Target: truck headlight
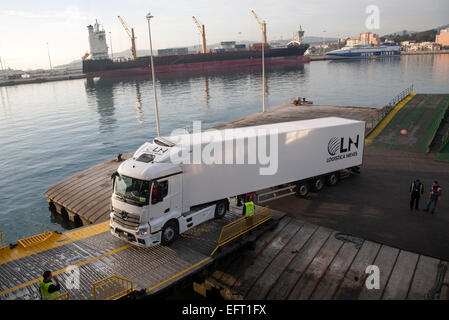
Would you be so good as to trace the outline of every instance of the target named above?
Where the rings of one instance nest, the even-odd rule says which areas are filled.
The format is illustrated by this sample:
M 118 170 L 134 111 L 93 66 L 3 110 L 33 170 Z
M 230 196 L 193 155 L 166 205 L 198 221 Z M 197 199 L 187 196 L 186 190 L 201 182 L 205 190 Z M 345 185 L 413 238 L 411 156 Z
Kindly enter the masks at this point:
M 147 228 L 141 228 L 143 229 L 139 229 L 138 234 L 141 235 L 147 235 L 149 231 L 149 229 Z

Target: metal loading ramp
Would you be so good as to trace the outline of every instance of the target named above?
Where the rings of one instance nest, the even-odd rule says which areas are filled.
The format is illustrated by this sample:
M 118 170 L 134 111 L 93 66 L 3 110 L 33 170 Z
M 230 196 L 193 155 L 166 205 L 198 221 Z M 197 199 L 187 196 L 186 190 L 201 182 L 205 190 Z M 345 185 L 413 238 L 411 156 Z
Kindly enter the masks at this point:
M 109 222 L 88 226 L 64 233 L 33 237 L 34 243 L 27 242 L 27 247 L 19 244 L 15 247 L 5 246 L 0 249 L 0 300 L 35 300 L 40 299 L 39 286 L 43 271 L 50 270 L 58 276 L 61 286 L 61 293 L 68 292 L 71 300 L 108 299 L 107 294 L 101 294 L 94 288 L 101 286 L 103 280 L 113 277 L 122 278 L 130 281 L 134 290 L 145 290 L 147 294 L 152 295 L 161 292 L 175 283 L 209 265 L 217 257 L 223 254 L 221 248 L 230 245 L 229 240 L 234 240 L 252 229 L 241 215 L 242 208 L 231 203 L 230 210 L 223 219 L 215 219 L 198 226 L 181 235 L 170 247 L 159 245 L 148 248 L 136 247 L 112 236 L 109 231 Z M 258 208 L 261 218 L 254 217 L 254 229 L 265 223 L 269 224 L 282 218 L 283 214 L 274 213 L 271 219 L 267 219 L 267 209 Z M 232 224 L 233 232 L 240 233 L 235 237 L 221 234 L 224 226 Z M 121 296 L 113 291 L 110 295 Z M 243 226 L 236 229 L 236 225 Z

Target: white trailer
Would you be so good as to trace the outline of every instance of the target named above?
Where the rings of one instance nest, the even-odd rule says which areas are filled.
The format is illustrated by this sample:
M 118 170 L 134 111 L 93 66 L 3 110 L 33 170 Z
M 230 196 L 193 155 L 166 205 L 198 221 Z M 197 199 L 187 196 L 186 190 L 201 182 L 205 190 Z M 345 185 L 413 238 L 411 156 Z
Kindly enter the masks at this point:
M 340 171 L 359 167 L 362 163 L 364 143 L 365 122 L 333 117 L 309 120 L 297 121 L 233 129 L 215 130 L 158 138 L 144 144 L 136 151 L 133 157 L 122 163 L 114 175 L 111 215 L 110 225 L 112 234 L 142 247 L 147 247 L 161 243 L 169 244 L 181 233 L 215 217 L 223 217 L 229 208 L 229 198 L 235 196 L 282 185 L 291 190 L 293 186 L 298 196 L 306 196 L 310 187 L 318 191 L 327 183 L 333 185 L 338 182 Z

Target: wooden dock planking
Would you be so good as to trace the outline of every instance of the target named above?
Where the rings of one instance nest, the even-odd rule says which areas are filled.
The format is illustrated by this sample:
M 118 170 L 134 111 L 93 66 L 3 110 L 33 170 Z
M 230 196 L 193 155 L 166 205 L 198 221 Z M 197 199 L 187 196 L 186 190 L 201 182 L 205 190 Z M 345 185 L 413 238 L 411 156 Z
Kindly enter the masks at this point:
M 62 204 L 73 210 L 78 211 L 87 205 L 91 206 L 99 196 L 107 194 L 112 194 L 112 185 L 111 181 L 106 182 L 108 183 L 104 182 L 98 185 L 89 185 L 84 188 L 80 190 L 75 194 L 69 196 L 69 200 L 62 200 Z
M 44 193 L 49 196 L 61 198 L 61 195 L 79 187 L 86 183 L 94 182 L 98 180 L 102 179 L 102 174 L 106 173 L 110 168 L 111 161 L 105 162 L 91 168 L 78 174 L 76 174 L 63 180 L 50 188 Z
M 246 296 L 247 292 L 250 290 L 252 285 L 264 271 L 269 264 L 277 255 L 289 242 L 300 229 L 303 224 L 304 223 L 294 219 L 283 229 L 281 233 L 266 246 L 263 249 L 257 257 L 257 264 L 253 263 L 249 268 L 247 268 L 240 273 L 237 281 L 232 288 L 233 292 L 242 296 Z
M 314 300 L 328 300 L 332 298 L 335 292 L 339 285 L 343 280 L 346 273 L 348 269 L 351 265 L 353 261 L 359 250 L 356 244 L 349 242 L 345 242 L 335 258 L 327 269 L 325 274 L 314 290 L 310 298 Z
M 313 291 L 325 273 L 328 267 L 332 262 L 339 251 L 343 247 L 343 242 L 335 237 L 336 232 L 333 232 L 331 235 L 314 258 L 309 264 L 306 269 L 298 280 L 293 288 L 289 293 L 288 298 L 290 300 L 305 299 L 309 299 L 313 292 Z
M 281 251 L 272 261 L 253 285 L 250 291 L 245 295 L 249 299 L 258 299 L 256 300 L 264 299 L 272 287 L 276 282 L 280 276 L 294 258 L 297 252 L 299 252 L 313 234 L 318 228 L 317 226 L 305 223 L 286 246 Z
M 64 195 L 68 199 L 62 198 L 58 198 L 61 204 L 74 211 L 78 211 L 88 205 L 90 208 L 91 202 L 95 200 L 99 195 L 104 194 L 112 194 L 112 184 L 109 178 L 105 175 L 93 184 L 86 184 L 83 188 L 79 187 L 68 193 Z M 114 170 L 109 170 L 108 173 L 113 171 Z M 109 181 L 105 180 L 108 179 Z
M 265 234 L 266 239 L 258 247 L 256 252 L 242 253 L 218 266 L 220 270 L 204 282 L 208 288 L 218 288 L 225 299 L 306 299 L 322 300 L 337 299 L 415 299 L 423 299 L 435 283 L 438 265 L 440 260 L 397 249 L 362 239 L 361 245 L 349 241 L 344 242 L 334 237 L 337 232 L 305 222 L 296 233 L 292 235 L 293 228 L 288 225 L 302 223 L 302 220 L 290 219 L 287 225 L 278 229 L 274 235 Z M 380 289 L 367 289 L 365 283 L 368 276 L 366 270 L 369 265 L 377 265 L 380 270 Z M 447 284 L 449 277 L 449 271 L 440 294 L 440 299 L 448 299 L 449 290 Z M 283 232 L 285 239 L 277 244 Z
M 332 232 L 331 230 L 320 226 L 312 235 L 307 242 L 296 255 L 278 279 L 267 295 L 267 299 L 273 299 L 280 300 L 285 299 L 300 276 L 307 267 L 309 263 L 316 255 L 324 244 L 329 238 Z
M 333 299 L 345 300 L 348 299 L 357 299 L 365 283 L 366 275 L 365 271 L 367 266 L 373 264 L 378 253 L 381 247 L 380 244 L 365 240 L 362 245 L 358 252 L 349 269 L 346 273 L 343 280 L 334 295 Z
M 111 160 L 95 166 L 80 173 L 70 177 L 51 187 L 45 193 L 47 201 L 55 203 L 56 207 L 64 207 L 69 214 L 69 216 L 74 215 L 78 215 L 82 220 L 84 224 L 105 221 L 109 218 L 109 210 L 110 198 L 112 194 L 112 187 L 110 179 L 111 174 L 116 170 L 121 163 Z M 123 159 L 129 158 L 133 154 L 123 155 Z
M 440 295 L 440 300 L 449 300 L 449 271 L 446 271 L 446 274 L 444 279 L 443 282 Z M 448 264 L 449 263 L 445 262 L 446 265 L 448 265 Z M 449 265 L 448 267 L 449 270 Z
M 436 275 L 438 270 L 438 265 L 440 260 L 433 258 L 424 256 L 420 256 L 419 259 L 409 292 L 408 291 L 407 299 L 412 300 L 421 300 L 425 299 L 424 292 L 429 292 L 432 288 L 436 280 L 436 279 L 428 275 Z
M 364 285 L 358 298 L 362 300 L 377 300 L 381 299 L 385 287 L 389 280 L 392 271 L 395 264 L 400 251 L 399 249 L 386 246 L 382 245 L 376 259 L 373 264 L 379 267 L 380 273 L 380 290 L 367 289 Z
M 384 300 L 405 300 L 407 296 L 408 291 L 410 287 L 412 279 L 418 260 L 419 255 L 415 253 L 405 251 L 401 251 L 398 256 L 397 260 L 388 282 L 383 293 L 382 298 Z
M 242 271 L 244 269 L 250 265 L 250 261 L 259 255 L 266 245 L 270 243 L 273 238 L 274 238 L 287 226 L 291 219 L 290 217 L 285 217 L 279 221 L 279 223 L 273 232 L 267 233 L 261 236 L 255 244 L 255 249 L 249 252 L 245 252 L 245 256 L 234 260 L 230 266 L 223 274 L 220 280 L 223 285 L 229 289 L 233 287 L 236 282 L 239 275 Z
M 87 190 L 90 186 L 95 186 L 101 184 L 103 184 L 107 173 L 114 170 L 112 168 L 108 167 L 99 170 L 91 175 L 85 176 L 82 178 L 74 180 L 75 179 L 68 178 L 69 182 L 72 181 L 72 183 L 68 184 L 64 187 L 58 190 L 55 190 L 51 197 L 55 197 L 61 204 L 66 205 L 73 202 L 77 200 L 86 194 Z

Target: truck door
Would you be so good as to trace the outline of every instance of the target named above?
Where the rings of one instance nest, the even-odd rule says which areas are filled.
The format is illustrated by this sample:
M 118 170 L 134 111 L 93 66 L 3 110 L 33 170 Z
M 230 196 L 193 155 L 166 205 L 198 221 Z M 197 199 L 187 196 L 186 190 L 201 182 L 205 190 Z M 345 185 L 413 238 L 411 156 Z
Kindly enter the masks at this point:
M 152 212 L 152 217 L 157 218 L 163 216 L 171 211 L 171 199 L 169 191 L 170 187 L 169 178 L 165 179 L 154 181 L 152 187 L 150 205 L 151 205 L 150 212 Z

